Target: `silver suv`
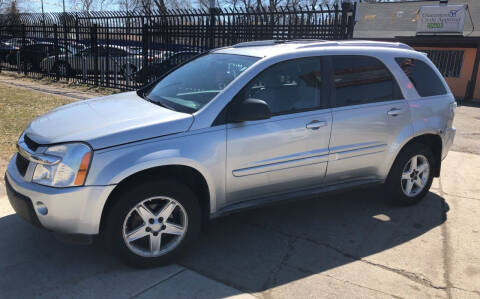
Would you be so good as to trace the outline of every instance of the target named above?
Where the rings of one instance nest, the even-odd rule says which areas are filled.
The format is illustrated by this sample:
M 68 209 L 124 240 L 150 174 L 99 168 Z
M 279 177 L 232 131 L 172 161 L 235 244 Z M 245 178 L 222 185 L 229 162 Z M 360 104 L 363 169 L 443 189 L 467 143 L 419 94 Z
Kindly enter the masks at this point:
M 244 43 L 210 51 L 183 64 L 141 90 L 78 102 L 58 108 L 32 121 L 18 140 L 18 152 L 11 160 L 5 177 L 9 200 L 18 214 L 30 222 L 55 232 L 82 237 L 100 235 L 123 260 L 135 266 L 157 265 L 171 261 L 191 243 L 209 219 L 245 208 L 281 200 L 305 197 L 324 192 L 372 184 L 384 184 L 388 199 L 406 205 L 417 203 L 426 195 L 434 177 L 439 176 L 442 161 L 453 142 L 455 130 L 452 126 L 456 105 L 454 98 L 441 75 L 426 55 L 415 51 L 403 44 L 360 41 L 329 42 L 321 41 L 263 41 Z

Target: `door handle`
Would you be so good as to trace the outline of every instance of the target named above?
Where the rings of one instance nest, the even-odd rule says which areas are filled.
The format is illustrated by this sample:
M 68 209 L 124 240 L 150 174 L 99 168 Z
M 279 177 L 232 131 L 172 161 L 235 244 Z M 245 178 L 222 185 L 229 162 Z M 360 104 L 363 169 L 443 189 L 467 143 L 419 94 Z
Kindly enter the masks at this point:
M 327 126 L 329 124 L 325 121 L 314 120 L 307 124 L 306 123 L 306 128 L 309 129 L 314 130 L 318 130 L 319 128 Z
M 397 108 L 393 108 L 386 113 L 390 116 L 396 116 L 405 112 L 403 111 L 405 110 Z

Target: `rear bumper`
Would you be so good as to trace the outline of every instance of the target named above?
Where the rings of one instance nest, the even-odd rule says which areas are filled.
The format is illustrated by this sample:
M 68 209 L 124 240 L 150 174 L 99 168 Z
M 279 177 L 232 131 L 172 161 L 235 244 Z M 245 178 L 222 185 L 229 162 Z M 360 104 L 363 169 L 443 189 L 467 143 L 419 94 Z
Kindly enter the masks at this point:
M 5 178 L 8 192 L 7 195 L 12 206 L 19 215 L 27 221 L 31 223 L 52 231 L 67 234 L 73 234 L 94 235 L 99 233 L 100 223 L 102 213 L 104 205 L 109 195 L 115 186 L 90 186 L 63 188 L 56 188 L 40 185 L 26 181 L 23 178 L 16 168 L 15 161 L 15 155 L 9 163 Z
M 445 132 L 444 139 L 443 151 L 442 156 L 442 160 L 446 157 L 453 143 L 456 134 L 456 130 L 454 127 L 450 127 L 452 128 L 448 128 Z

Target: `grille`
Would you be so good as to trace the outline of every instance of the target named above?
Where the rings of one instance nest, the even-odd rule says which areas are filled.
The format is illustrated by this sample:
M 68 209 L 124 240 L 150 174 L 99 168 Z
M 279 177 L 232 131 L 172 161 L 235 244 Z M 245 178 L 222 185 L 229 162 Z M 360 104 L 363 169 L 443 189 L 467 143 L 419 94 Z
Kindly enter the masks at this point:
M 16 159 L 16 165 L 19 172 L 22 176 L 25 176 L 29 163 L 29 161 L 19 154 L 17 154 Z
M 39 146 L 40 145 L 31 139 L 26 135 L 24 135 L 24 141 L 27 146 L 30 150 L 35 151 L 38 149 Z

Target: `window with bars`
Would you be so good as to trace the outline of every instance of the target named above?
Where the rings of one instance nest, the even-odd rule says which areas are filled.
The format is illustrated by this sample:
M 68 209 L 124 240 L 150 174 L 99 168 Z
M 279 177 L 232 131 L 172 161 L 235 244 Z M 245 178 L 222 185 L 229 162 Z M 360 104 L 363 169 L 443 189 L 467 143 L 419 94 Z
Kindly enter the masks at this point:
M 463 63 L 464 50 L 420 50 L 426 53 L 431 60 L 436 66 L 444 77 L 460 77 Z

